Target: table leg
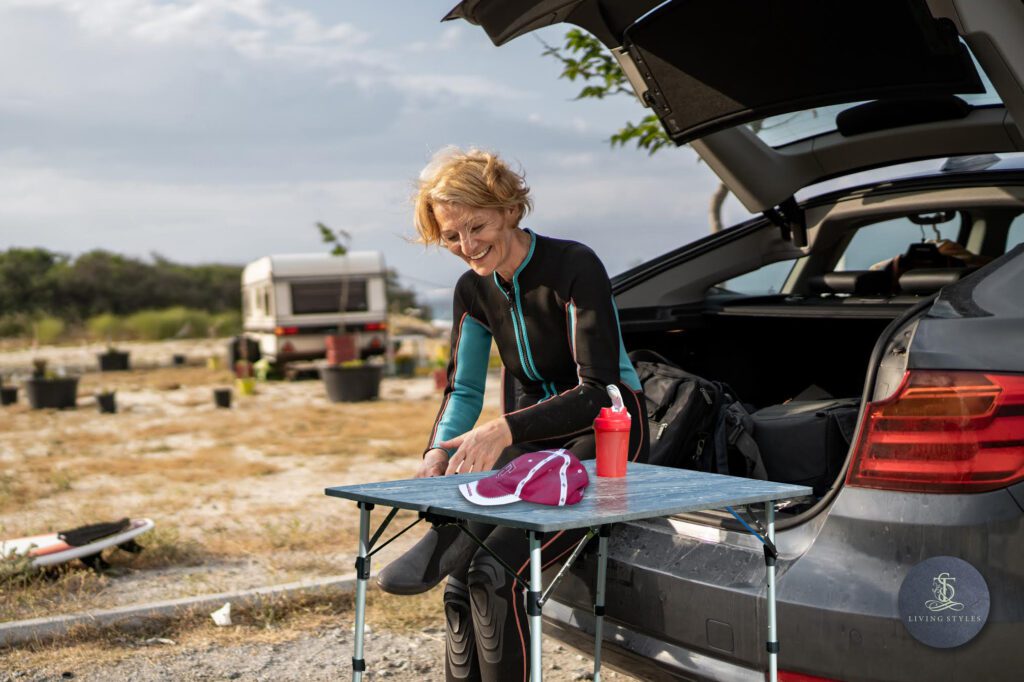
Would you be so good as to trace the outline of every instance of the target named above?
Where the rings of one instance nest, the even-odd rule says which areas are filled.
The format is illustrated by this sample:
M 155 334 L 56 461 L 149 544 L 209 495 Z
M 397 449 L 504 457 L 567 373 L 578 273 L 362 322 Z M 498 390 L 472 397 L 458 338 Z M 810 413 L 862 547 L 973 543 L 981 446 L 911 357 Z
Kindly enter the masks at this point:
M 367 584 L 370 575 L 369 540 L 370 510 L 374 507 L 371 503 L 358 503 L 360 511 L 360 522 L 358 554 L 356 561 L 357 578 L 356 585 L 355 609 L 354 651 L 352 662 L 353 669 L 352 678 L 353 682 L 361 682 L 362 674 L 365 670 L 365 662 L 363 658 L 366 592 Z
M 770 561 L 766 561 L 767 577 L 767 615 L 768 619 L 767 630 L 767 645 L 769 669 L 769 682 L 777 682 L 777 673 L 779 644 L 776 623 L 776 609 L 775 560 L 772 556 Z M 770 543 L 774 544 L 775 534 L 774 504 L 770 501 L 765 504 L 766 532 L 767 538 Z
M 540 599 L 542 594 L 542 573 L 541 541 L 536 531 L 529 531 L 530 565 L 530 589 L 527 593 L 527 611 L 530 629 L 530 660 L 531 682 L 542 682 L 542 656 L 541 652 L 542 638 L 541 624 L 542 620 Z
M 607 565 L 607 545 L 610 534 L 610 525 L 605 525 L 600 527 L 598 543 L 598 556 L 596 590 L 596 594 L 594 611 L 595 615 L 595 642 L 594 665 L 594 682 L 601 682 L 601 650 L 603 638 L 603 619 L 605 611 L 605 596 Z

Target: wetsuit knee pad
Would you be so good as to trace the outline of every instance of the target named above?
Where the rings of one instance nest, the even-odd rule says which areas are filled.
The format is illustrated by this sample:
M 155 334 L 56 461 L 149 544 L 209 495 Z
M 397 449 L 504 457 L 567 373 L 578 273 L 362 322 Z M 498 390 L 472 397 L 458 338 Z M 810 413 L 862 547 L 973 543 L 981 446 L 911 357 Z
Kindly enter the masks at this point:
M 470 565 L 468 576 L 468 582 L 474 629 L 478 652 L 483 660 L 491 664 L 501 663 L 502 647 L 510 605 L 507 584 L 510 580 L 501 564 L 488 554 L 479 553 Z
M 478 678 L 475 662 L 475 648 L 474 633 L 470 603 L 469 591 L 466 585 L 457 579 L 449 577 L 444 592 L 444 608 L 446 620 L 446 679 L 468 680 Z

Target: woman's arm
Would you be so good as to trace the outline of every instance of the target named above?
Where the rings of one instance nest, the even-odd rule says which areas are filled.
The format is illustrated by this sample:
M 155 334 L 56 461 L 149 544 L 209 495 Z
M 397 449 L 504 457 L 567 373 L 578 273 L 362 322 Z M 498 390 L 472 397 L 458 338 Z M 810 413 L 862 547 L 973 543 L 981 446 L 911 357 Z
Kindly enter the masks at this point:
M 566 436 L 589 429 L 600 408 L 611 404 L 606 392 L 606 386 L 620 381 L 632 387 L 634 372 L 625 355 L 608 277 L 602 263 L 590 249 L 578 244 L 564 266 L 571 269 L 572 278 L 569 284 L 565 312 L 570 350 L 575 360 L 579 383 L 571 389 L 534 405 L 505 415 L 514 442 L 537 440 Z
M 482 407 L 492 335 L 484 323 L 472 315 L 469 303 L 472 283 L 471 272 L 462 277 L 456 287 L 453 308 L 453 324 L 451 336 L 451 351 L 447 369 L 447 382 L 441 406 L 429 439 L 427 450 L 444 449 L 450 457 L 454 452 L 454 448 L 442 444 L 470 431 L 479 417 Z

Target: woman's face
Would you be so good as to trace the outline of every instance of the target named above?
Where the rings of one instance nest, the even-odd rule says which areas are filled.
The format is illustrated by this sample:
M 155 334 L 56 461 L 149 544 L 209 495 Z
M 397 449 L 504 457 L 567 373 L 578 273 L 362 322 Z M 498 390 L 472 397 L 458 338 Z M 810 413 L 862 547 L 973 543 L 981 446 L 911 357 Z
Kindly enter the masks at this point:
M 452 253 L 466 262 L 475 273 L 481 276 L 490 276 L 493 272 L 498 271 L 507 275 L 513 272 L 518 263 L 514 263 L 513 251 L 519 212 L 517 208 L 504 209 L 476 208 L 456 203 L 439 203 L 433 206 L 433 212 L 440 228 L 441 243 Z

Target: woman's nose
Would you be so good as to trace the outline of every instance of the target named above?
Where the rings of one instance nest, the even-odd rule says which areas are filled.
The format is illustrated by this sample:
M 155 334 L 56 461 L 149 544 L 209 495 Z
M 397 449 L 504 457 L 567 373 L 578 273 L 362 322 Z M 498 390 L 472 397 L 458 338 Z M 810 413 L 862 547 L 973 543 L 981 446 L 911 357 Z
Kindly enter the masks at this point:
M 475 240 L 470 234 L 465 234 L 461 236 L 461 245 L 464 254 L 468 256 L 475 253 Z

